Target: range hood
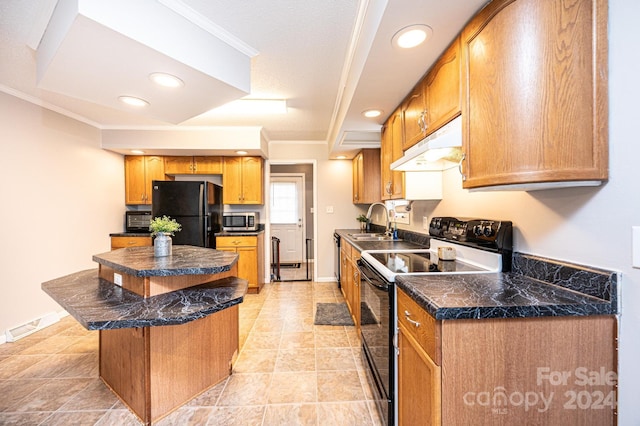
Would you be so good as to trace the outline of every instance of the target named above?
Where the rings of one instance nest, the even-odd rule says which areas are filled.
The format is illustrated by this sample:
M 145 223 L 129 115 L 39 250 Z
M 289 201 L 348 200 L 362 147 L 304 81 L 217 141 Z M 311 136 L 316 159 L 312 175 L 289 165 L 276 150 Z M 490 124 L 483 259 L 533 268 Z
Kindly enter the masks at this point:
M 442 170 L 448 167 L 453 163 L 458 163 L 462 157 L 462 118 L 459 116 L 403 153 L 405 155 L 391 164 L 391 169 L 397 171 L 408 171 L 412 172 L 423 171 L 431 171 Z

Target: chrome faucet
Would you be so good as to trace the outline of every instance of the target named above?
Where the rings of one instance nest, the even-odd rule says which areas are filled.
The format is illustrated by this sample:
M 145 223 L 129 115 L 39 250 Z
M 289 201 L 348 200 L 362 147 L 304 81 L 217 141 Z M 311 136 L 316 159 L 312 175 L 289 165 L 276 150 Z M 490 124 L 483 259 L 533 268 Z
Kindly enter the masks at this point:
M 371 215 L 374 206 L 378 205 L 383 207 L 386 217 L 386 222 L 385 233 L 386 237 L 391 235 L 390 222 L 389 213 L 386 207 L 386 205 L 380 202 L 375 202 L 369 206 L 366 216 L 368 223 L 370 223 Z

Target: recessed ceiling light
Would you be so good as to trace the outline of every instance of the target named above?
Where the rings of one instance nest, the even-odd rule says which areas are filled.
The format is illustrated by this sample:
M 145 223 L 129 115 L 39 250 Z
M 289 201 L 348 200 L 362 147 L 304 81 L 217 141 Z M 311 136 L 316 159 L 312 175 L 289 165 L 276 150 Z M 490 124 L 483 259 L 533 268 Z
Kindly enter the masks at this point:
M 346 156 L 344 155 L 340 155 L 336 157 L 339 161 L 340 160 L 346 159 Z
M 363 116 L 367 118 L 374 118 L 379 117 L 382 113 L 382 111 L 377 109 L 370 109 L 362 112 Z
M 239 150 L 240 151 L 236 151 L 236 154 L 242 155 L 246 155 L 248 153 L 247 151 Z
M 149 103 L 143 99 L 131 96 L 120 96 L 118 99 L 122 102 L 128 105 L 138 107 L 144 107 L 149 105 Z
M 156 72 L 149 75 L 150 80 L 159 85 L 164 87 L 175 88 L 184 86 L 184 82 L 179 78 L 173 75 L 165 73 L 160 72 Z
M 405 49 L 416 47 L 429 39 L 433 32 L 432 28 L 426 25 L 420 24 L 411 25 L 404 28 L 395 33 L 392 39 L 392 45 Z
M 131 153 L 134 154 L 140 155 L 145 153 L 144 151 L 140 150 L 131 150 Z

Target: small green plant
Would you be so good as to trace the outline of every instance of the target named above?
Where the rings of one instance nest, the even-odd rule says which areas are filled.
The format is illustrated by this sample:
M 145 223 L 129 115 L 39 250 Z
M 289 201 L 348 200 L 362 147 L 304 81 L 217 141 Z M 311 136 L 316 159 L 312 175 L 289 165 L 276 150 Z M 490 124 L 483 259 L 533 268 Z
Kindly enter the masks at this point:
M 356 218 L 359 222 L 363 223 L 367 223 L 368 221 L 367 217 L 363 214 L 361 214 Z
M 171 219 L 170 217 L 165 215 L 161 217 L 155 217 L 150 223 L 149 229 L 152 234 L 150 235 L 155 236 L 160 233 L 165 233 L 169 234 L 173 236 L 176 232 L 181 231 L 181 226 L 175 219 Z

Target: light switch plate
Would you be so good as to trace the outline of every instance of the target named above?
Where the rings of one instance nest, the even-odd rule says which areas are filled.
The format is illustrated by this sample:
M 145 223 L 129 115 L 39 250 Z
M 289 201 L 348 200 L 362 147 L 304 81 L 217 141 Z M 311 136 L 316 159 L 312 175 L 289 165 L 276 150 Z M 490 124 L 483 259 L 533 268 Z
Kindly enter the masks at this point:
M 428 217 L 424 216 L 422 219 L 423 221 L 422 226 L 425 230 L 429 229 L 429 224 Z
M 329 214 L 333 214 L 334 212 L 334 207 L 332 206 L 327 206 L 326 209 L 326 213 Z
M 632 266 L 635 268 L 640 268 L 640 226 L 633 226 L 632 229 Z
M 114 284 L 119 285 L 117 286 L 122 286 L 122 275 L 118 274 L 119 273 L 114 273 Z

